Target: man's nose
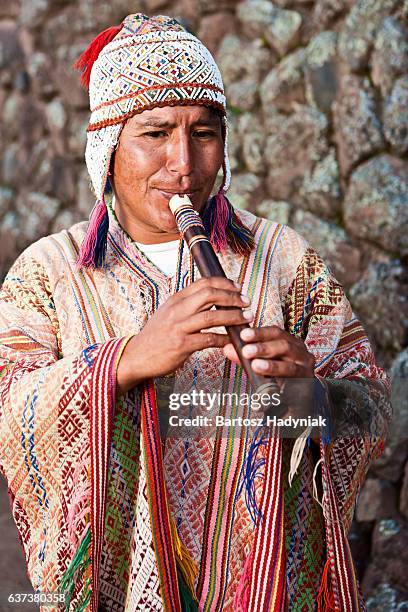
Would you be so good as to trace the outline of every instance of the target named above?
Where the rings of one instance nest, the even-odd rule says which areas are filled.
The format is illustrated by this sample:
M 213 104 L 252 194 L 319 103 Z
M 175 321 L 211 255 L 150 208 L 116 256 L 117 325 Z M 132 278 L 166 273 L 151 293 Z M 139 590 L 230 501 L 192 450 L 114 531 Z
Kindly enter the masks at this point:
M 169 172 L 183 176 L 187 176 L 191 174 L 193 170 L 193 153 L 190 135 L 184 133 L 175 135 L 170 140 L 168 144 L 167 159 L 167 168 Z

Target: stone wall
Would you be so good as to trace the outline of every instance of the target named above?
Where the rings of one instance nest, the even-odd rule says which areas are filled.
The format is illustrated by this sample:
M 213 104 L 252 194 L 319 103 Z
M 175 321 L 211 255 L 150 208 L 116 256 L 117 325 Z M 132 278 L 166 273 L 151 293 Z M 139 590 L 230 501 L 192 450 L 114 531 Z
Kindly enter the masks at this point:
M 108 3 L 94 0 L 0 0 L 0 112 L 2 147 L 0 170 L 0 273 L 2 277 L 21 250 L 35 239 L 87 217 L 93 203 L 83 159 L 88 114 L 87 98 L 71 65 L 92 37 L 103 28 L 120 22 L 128 12 L 165 13 L 178 17 L 209 46 L 221 67 L 229 100 L 230 150 L 233 173 L 231 199 L 234 204 L 292 225 L 312 243 L 329 263 L 347 291 L 374 344 L 381 363 L 390 369 L 394 380 L 395 418 L 384 457 L 373 467 L 360 496 L 355 523 L 350 537 L 370 610 L 398 610 L 408 595 L 403 569 L 407 564 L 408 540 L 407 392 L 408 362 L 407 336 L 408 318 L 407 288 L 408 236 L 408 0 L 243 0 L 179 0 L 112 0 Z

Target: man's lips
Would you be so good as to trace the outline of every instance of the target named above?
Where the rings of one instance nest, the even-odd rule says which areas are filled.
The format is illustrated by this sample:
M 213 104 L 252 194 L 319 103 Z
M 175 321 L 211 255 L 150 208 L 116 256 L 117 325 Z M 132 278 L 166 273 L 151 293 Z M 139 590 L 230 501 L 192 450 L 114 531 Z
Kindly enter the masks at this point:
M 157 188 L 154 189 L 158 191 L 162 194 L 167 198 L 169 198 L 169 199 L 175 195 L 187 195 L 188 197 L 192 197 L 200 191 L 198 189 L 184 190 L 172 190 Z

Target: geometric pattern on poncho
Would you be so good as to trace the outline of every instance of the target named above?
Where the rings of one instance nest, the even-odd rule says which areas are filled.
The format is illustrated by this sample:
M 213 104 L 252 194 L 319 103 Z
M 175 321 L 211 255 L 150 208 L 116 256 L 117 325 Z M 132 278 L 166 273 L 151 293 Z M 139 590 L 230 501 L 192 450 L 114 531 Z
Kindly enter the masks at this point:
M 323 566 L 325 561 L 325 531 L 324 520 L 321 508 L 313 497 L 312 487 L 314 467 L 310 449 L 306 448 L 301 460 L 299 467 L 290 486 L 286 477 L 284 482 L 285 516 L 285 529 L 287 564 L 287 589 L 289 609 L 314 612 L 315 604 Z M 283 474 L 289 474 L 290 460 L 294 440 L 286 439 L 283 442 Z
M 112 611 L 122 611 L 125 603 L 125 595 L 129 579 L 129 569 L 131 561 L 131 549 L 132 545 L 131 528 L 135 526 L 135 510 L 133 506 L 133 493 L 137 488 L 139 480 L 139 471 L 133 468 L 132 458 L 139 453 L 140 440 L 137 434 L 140 418 L 135 402 L 128 395 L 125 400 L 123 396 L 117 404 L 114 418 L 112 436 L 112 445 L 109 468 L 108 487 L 108 497 L 110 501 L 107 510 L 105 520 L 105 535 L 103 544 L 101 565 L 103 569 L 101 573 L 101 603 L 108 601 Z
M 75 259 L 63 250 L 63 244 L 80 244 L 87 224 L 80 224 L 31 246 L 13 267 L 3 286 L 0 314 L 0 364 L 3 369 L 0 386 L 2 404 L 0 433 L 1 467 L 7 479 L 13 504 L 13 513 L 23 544 L 30 579 L 38 590 L 56 591 L 75 550 L 68 537 L 68 515 L 73 503 L 73 482 L 80 489 L 86 481 L 88 465 L 81 466 L 84 446 L 90 435 L 87 413 L 92 386 L 90 365 L 83 351 L 90 345 L 82 321 L 107 320 L 117 337 L 141 330 L 149 315 L 151 302 L 156 310 L 175 290 L 174 284 L 141 253 L 111 216 L 106 269 L 90 272 L 92 296 L 89 292 L 82 302 L 77 301 L 69 270 Z M 113 446 L 110 460 L 106 520 L 114 519 L 113 525 L 107 525 L 102 549 L 101 594 L 108 609 L 114 609 L 126 597 L 126 610 L 161 609 L 161 596 L 149 512 L 150 491 L 145 486 L 141 447 L 137 452 L 140 431 L 129 403 L 125 408 L 118 403 L 113 423 Z M 381 390 L 384 373 L 375 366 L 368 340 L 355 329 L 350 306 L 344 297 L 323 315 L 313 318 L 313 311 L 320 308 L 325 295 L 336 295 L 330 288 L 329 274 L 314 262 L 305 242 L 289 228 L 283 228 L 266 265 L 260 267 L 258 282 L 268 287 L 264 322 L 277 324 L 291 331 L 306 306 L 317 276 L 321 277 L 318 300 L 315 293 L 299 333 L 305 335 L 309 350 L 319 359 L 317 373 L 353 377 L 353 363 L 359 374 L 372 377 Z M 234 506 L 230 536 L 224 549 L 229 555 L 218 554 L 212 586 L 220 593 L 217 605 L 230 612 L 236 609 L 232 601 L 246 560 L 253 546 L 254 532 L 243 494 Z M 376 440 L 360 441 L 350 457 L 343 445 L 334 442 L 327 446 L 327 463 L 345 533 L 359 483 L 378 444 Z M 306 574 L 305 565 L 318 563 L 318 551 L 314 546 L 314 533 L 310 533 L 310 555 L 296 545 L 304 536 L 296 534 L 293 548 L 286 531 L 286 555 L 290 561 L 287 574 L 288 610 L 294 612 L 301 608 L 291 605 L 291 576 L 298 577 L 302 570 L 308 583 L 322 568 L 313 568 Z M 310 494 L 301 492 L 305 485 L 310 493 L 309 468 L 301 463 L 309 482 L 293 483 L 294 491 L 285 492 L 285 525 L 299 531 Z M 203 541 L 204 502 L 200 499 L 198 521 L 196 508 L 183 507 L 180 536 L 190 533 L 191 542 Z M 176 521 L 180 515 L 179 495 L 183 471 L 180 461 L 177 473 L 168 462 L 165 468 L 171 491 L 169 509 Z M 236 281 L 241 258 L 229 252 L 220 258 L 228 276 Z M 304 303 L 293 309 L 295 277 L 304 289 Z M 89 518 L 89 512 L 75 525 L 76 548 Z M 270 223 L 239 211 L 240 218 L 249 226 Z M 31 478 L 37 468 L 41 478 L 43 498 L 34 490 Z M 372 406 L 373 418 L 386 416 L 385 403 Z M 47 439 L 50 432 L 58 438 L 58 462 L 51 458 L 56 447 Z M 33 446 L 21 444 L 22 423 L 28 427 L 25 442 L 32 436 Z M 204 372 L 208 354 L 206 350 L 198 352 L 197 359 Z M 105 591 L 109 583 L 123 590 L 112 597 Z M 357 476 L 348 470 L 348 462 L 355 464 L 356 457 L 360 460 Z M 217 353 L 220 367 L 226 362 L 220 350 L 211 350 L 211 360 Z M 34 406 L 27 404 L 27 397 L 32 397 L 33 389 L 39 390 Z M 136 524 L 133 528 L 131 511 L 126 511 L 130 499 Z M 317 522 L 311 521 L 310 530 L 320 533 Z M 180 274 L 187 274 L 188 268 L 184 257 Z M 289 463 L 283 454 L 283 479 L 286 484 L 285 466 Z M 134 397 L 134 410 L 140 410 L 140 398 Z M 228 520 L 220 507 L 220 525 Z M 130 440 L 125 439 L 127 428 L 134 428 Z M 33 459 L 28 469 L 24 458 L 29 455 Z M 205 454 L 206 469 L 213 458 Z M 119 561 L 105 554 L 111 550 Z M 126 585 L 125 563 L 130 578 Z M 78 584 L 76 600 L 82 595 Z M 54 431 L 56 422 L 63 432 Z M 197 494 L 205 496 L 204 486 Z M 71 430 L 80 428 L 79 436 Z M 121 493 L 122 484 L 129 490 Z M 46 541 L 41 539 L 46 528 Z

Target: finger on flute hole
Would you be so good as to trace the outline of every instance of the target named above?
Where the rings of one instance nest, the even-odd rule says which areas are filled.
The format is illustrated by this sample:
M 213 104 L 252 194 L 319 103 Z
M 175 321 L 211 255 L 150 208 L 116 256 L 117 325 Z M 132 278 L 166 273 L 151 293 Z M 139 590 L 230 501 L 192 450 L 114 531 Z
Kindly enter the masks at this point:
M 270 364 L 267 360 L 257 358 L 259 359 L 255 359 L 251 362 L 251 366 L 254 371 L 263 372 L 267 371 L 269 368 Z
M 237 353 L 232 343 L 228 343 L 222 348 L 224 356 L 230 360 L 231 361 L 236 363 L 240 363 L 240 361 Z
M 250 341 L 255 339 L 256 335 L 256 334 L 253 328 L 249 327 L 244 329 L 240 332 L 240 336 L 243 341 Z
M 244 358 L 250 359 L 254 357 L 258 352 L 258 348 L 256 344 L 248 344 L 250 345 L 245 345 L 242 350 Z

